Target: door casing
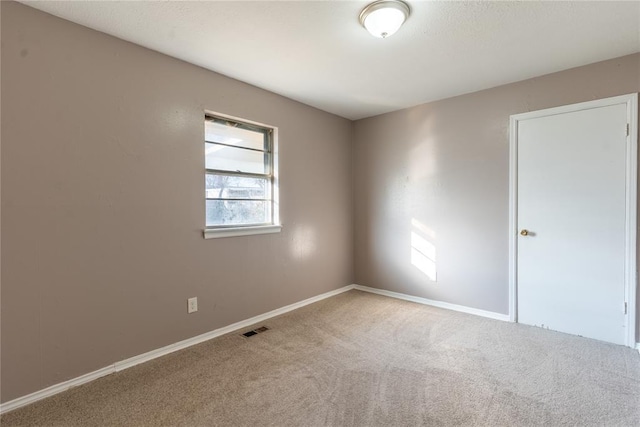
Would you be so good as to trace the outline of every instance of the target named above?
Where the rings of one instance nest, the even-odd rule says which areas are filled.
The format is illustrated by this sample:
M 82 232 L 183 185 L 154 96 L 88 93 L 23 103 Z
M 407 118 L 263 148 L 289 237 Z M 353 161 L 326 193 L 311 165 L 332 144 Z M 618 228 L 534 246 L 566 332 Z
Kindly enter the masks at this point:
M 625 270 L 624 276 L 625 284 L 625 300 L 627 304 L 626 327 L 626 346 L 635 347 L 636 343 L 636 290 L 637 286 L 636 247 L 637 221 L 637 196 L 638 94 L 634 93 L 625 95 L 519 114 L 510 116 L 510 180 L 509 190 L 510 194 L 509 215 L 509 317 L 512 322 L 518 322 L 517 309 L 517 258 L 518 214 L 517 210 L 518 194 L 518 121 L 614 105 L 626 104 L 628 131 L 626 147 L 626 213 Z

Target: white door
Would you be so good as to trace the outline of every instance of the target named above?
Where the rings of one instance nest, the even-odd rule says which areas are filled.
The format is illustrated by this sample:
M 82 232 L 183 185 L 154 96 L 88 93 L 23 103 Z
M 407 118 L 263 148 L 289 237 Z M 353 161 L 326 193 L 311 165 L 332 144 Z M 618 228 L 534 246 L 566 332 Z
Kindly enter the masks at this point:
M 627 128 L 628 118 L 627 103 L 517 120 L 517 279 L 517 314 L 518 322 L 619 344 L 627 344 L 628 335 L 625 308 L 628 221 L 627 216 Z

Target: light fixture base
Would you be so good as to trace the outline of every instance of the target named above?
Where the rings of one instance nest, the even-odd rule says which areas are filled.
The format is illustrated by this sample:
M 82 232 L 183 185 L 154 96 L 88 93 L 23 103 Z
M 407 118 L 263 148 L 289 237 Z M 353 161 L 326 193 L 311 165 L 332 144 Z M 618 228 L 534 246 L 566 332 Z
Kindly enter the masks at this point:
M 408 4 L 400 0 L 378 0 L 366 6 L 361 12 L 359 16 L 359 20 L 362 26 L 374 36 L 381 38 L 385 38 L 395 33 L 410 15 L 410 8 Z

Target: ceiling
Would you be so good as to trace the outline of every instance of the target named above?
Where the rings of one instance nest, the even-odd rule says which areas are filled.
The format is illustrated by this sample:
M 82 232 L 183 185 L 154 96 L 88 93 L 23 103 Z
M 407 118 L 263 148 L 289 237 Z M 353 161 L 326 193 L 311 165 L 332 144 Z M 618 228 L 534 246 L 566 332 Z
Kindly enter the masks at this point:
M 640 51 L 640 2 L 515 2 L 437 2 L 408 0 L 413 13 L 398 33 L 386 39 L 373 38 L 358 22 L 359 13 L 366 1 L 211 1 L 207 2 L 157 1 L 122 2 L 118 1 L 21 1 L 29 6 L 260 87 L 346 118 L 357 119 L 616 57 Z

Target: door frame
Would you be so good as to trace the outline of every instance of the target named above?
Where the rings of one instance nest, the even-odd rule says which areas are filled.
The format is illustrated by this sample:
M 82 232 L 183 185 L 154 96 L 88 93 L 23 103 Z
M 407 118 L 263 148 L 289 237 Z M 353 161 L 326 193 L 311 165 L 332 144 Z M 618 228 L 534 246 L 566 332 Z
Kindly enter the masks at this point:
M 626 147 L 626 221 L 625 264 L 625 300 L 627 304 L 626 327 L 626 345 L 632 348 L 636 346 L 636 300 L 637 272 L 636 261 L 637 207 L 638 119 L 638 93 L 624 95 L 513 115 L 510 116 L 510 165 L 509 188 L 509 320 L 517 323 L 517 244 L 518 232 L 517 228 L 518 174 L 517 166 L 518 154 L 518 121 L 621 104 L 626 104 L 627 116 L 627 121 L 629 128 Z

